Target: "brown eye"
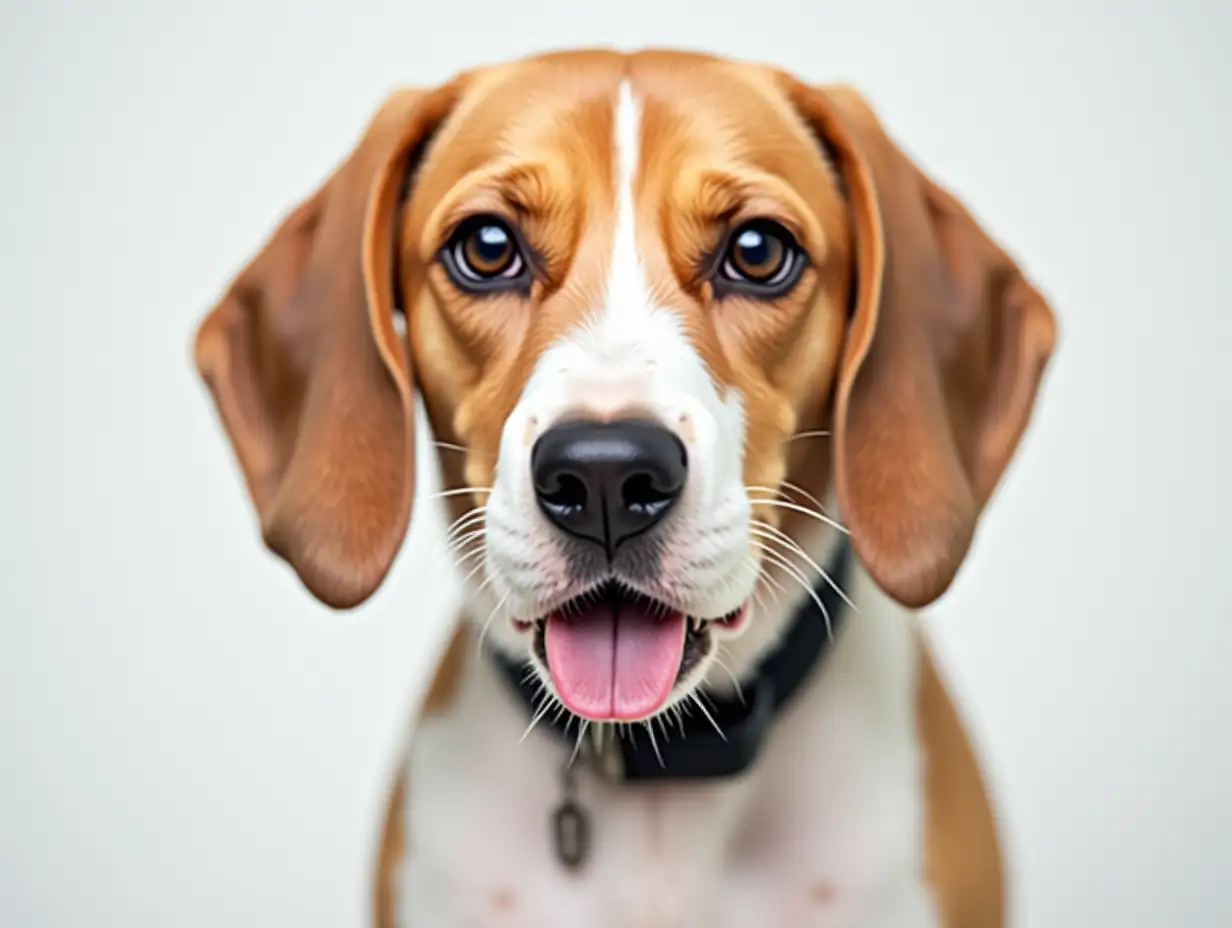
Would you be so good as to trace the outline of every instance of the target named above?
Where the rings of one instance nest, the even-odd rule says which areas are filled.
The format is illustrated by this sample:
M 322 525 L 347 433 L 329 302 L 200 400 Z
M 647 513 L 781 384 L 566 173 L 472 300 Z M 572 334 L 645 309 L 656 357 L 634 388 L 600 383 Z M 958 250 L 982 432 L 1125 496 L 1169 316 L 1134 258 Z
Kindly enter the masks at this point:
M 754 220 L 735 229 L 729 238 L 717 281 L 720 288 L 768 298 L 784 295 L 798 281 L 805 263 L 804 255 L 789 231 L 779 224 L 768 220 Z
M 488 292 L 522 288 L 528 281 L 527 266 L 516 234 L 509 225 L 497 217 L 481 215 L 473 217 L 460 225 L 442 250 L 442 262 L 454 283 L 461 288 L 473 292 Z

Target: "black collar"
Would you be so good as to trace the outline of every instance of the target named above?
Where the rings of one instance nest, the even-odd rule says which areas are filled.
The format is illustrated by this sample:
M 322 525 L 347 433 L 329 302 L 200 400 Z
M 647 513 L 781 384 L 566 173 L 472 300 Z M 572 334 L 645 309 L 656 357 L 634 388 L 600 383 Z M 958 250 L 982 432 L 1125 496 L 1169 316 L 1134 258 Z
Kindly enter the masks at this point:
M 614 750 L 603 757 L 593 757 L 598 773 L 616 782 L 721 778 L 736 776 L 747 770 L 757 759 L 774 720 L 809 677 L 839 633 L 846 610 L 844 597 L 839 591 L 847 579 L 851 555 L 849 540 L 844 537 L 825 570 L 832 583 L 823 578 L 799 607 L 780 644 L 761 661 L 754 676 L 742 685 L 741 697 L 720 698 L 710 693 L 702 698 L 710 718 L 695 710 L 683 718 L 683 733 L 674 723 L 652 744 L 643 726 L 627 726 L 622 737 L 606 739 Z M 524 662 L 516 662 L 498 654 L 493 655 L 500 669 L 530 714 L 540 704 L 542 690 Z M 565 712 L 564 718 L 552 720 L 550 712 L 539 724 L 555 732 L 571 747 L 577 740 L 577 721 Z

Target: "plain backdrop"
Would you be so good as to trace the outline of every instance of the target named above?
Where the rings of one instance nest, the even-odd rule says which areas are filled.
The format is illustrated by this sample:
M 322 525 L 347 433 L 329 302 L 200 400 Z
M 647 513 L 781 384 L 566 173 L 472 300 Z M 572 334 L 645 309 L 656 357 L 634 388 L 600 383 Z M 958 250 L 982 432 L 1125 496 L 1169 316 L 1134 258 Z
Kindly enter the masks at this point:
M 384 94 L 399 84 L 435 82 L 470 64 L 569 45 L 680 45 L 775 62 L 811 79 L 855 82 L 919 162 L 962 196 L 1053 298 L 1063 336 L 1031 430 L 982 527 L 972 559 L 926 623 L 984 756 L 1005 823 L 1016 925 L 1064 928 L 1232 925 L 1232 685 L 1232 567 L 1227 556 L 1231 311 L 1224 296 L 1232 210 L 1232 12 L 1211 2 L 729 2 L 467 2 L 6 0 L 0 7 L 0 367 L 3 588 L 0 653 L 0 925 L 119 928 L 363 925 L 379 808 L 413 698 L 454 594 L 435 560 L 438 515 L 426 499 L 391 579 L 368 605 L 348 615 L 326 611 L 262 548 L 238 472 L 189 360 L 193 326 L 279 218 L 341 159 Z

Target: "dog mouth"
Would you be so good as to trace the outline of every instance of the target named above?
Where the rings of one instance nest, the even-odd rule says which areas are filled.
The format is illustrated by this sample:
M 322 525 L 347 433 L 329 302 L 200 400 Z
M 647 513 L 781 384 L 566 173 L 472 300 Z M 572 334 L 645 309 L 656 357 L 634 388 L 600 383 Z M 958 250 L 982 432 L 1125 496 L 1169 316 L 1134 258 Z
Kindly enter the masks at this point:
M 673 691 L 715 649 L 714 628 L 719 627 L 734 631 L 742 624 L 746 611 L 744 605 L 722 617 L 707 619 L 689 615 L 666 603 L 630 589 L 616 581 L 610 581 L 571 600 L 533 622 L 517 622 L 522 629 L 533 629 L 535 654 L 546 668 L 559 698 L 567 710 L 588 720 L 628 722 L 643 720 L 663 710 Z

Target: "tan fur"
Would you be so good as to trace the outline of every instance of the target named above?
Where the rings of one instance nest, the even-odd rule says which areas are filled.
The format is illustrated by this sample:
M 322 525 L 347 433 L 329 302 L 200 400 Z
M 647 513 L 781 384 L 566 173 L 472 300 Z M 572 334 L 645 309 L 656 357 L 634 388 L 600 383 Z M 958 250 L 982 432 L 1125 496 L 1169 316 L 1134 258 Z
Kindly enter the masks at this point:
M 995 818 L 979 767 L 960 718 L 939 675 L 928 645 L 920 640 L 919 727 L 925 757 L 926 877 L 935 894 L 946 928 L 987 928 L 1004 924 L 1005 914 L 1003 861 Z
M 381 831 L 373 891 L 372 924 L 377 928 L 395 928 L 397 915 L 397 873 L 407 851 L 404 824 L 404 808 L 407 794 L 406 767 L 404 762 L 399 767 L 390 789 Z

